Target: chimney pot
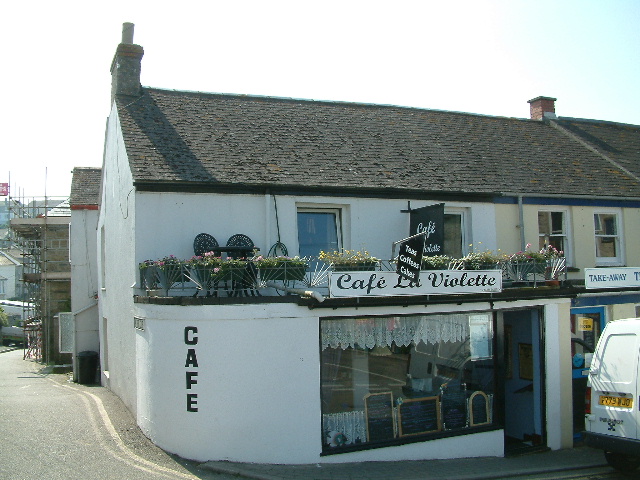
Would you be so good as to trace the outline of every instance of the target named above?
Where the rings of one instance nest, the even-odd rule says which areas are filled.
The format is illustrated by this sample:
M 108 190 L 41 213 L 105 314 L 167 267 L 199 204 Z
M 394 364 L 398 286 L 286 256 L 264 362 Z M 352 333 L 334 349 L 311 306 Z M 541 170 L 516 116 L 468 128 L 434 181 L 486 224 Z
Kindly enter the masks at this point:
M 134 25 L 133 23 L 125 22 L 122 27 L 122 39 L 121 43 L 126 44 L 133 44 L 134 32 Z
M 531 119 L 538 120 L 542 120 L 545 118 L 556 118 L 555 111 L 555 104 L 556 98 L 540 96 L 535 98 L 528 101 L 530 105 L 530 113 Z
M 133 44 L 133 38 L 134 24 L 130 23 L 124 23 L 122 33 L 122 42 L 117 47 L 111 67 L 112 82 L 111 97 L 112 103 L 116 95 L 137 96 L 141 94 L 140 74 L 141 72 L 141 61 L 144 54 L 144 50 L 141 46 Z

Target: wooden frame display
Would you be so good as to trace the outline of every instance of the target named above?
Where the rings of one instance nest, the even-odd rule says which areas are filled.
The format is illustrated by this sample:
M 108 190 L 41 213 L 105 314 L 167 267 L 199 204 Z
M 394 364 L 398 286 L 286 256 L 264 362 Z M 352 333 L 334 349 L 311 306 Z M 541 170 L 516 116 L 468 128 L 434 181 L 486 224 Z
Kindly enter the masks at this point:
M 483 391 L 475 391 L 470 397 L 468 401 L 469 403 L 469 410 L 470 426 L 474 426 L 492 424 L 489 397 Z
M 458 385 L 448 385 L 445 389 L 443 385 L 440 401 L 442 424 L 443 430 L 450 430 L 464 428 L 468 427 L 468 413 L 467 408 L 468 404 L 466 392 L 466 384 Z
M 439 396 L 431 396 L 411 399 L 406 399 L 398 406 L 398 421 L 399 437 L 442 431 L 442 426 Z
M 365 413 L 367 441 L 374 441 L 387 440 L 395 438 L 397 429 L 395 419 L 393 412 L 393 396 L 391 391 L 385 392 L 372 394 L 370 393 L 364 396 Z
M 519 364 L 519 375 L 520 379 L 527 380 L 533 380 L 533 353 L 532 344 L 519 343 L 519 356 L 518 360 Z

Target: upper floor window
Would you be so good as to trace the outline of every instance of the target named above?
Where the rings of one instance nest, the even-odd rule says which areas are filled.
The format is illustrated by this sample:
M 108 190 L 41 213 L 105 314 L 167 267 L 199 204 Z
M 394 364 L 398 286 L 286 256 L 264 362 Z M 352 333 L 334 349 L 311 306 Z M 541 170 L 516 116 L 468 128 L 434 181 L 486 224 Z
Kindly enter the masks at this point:
M 299 255 L 303 257 L 317 257 L 320 251 L 326 251 L 330 252 L 342 249 L 341 214 L 340 209 L 326 208 L 328 209 L 299 208 L 297 213 L 298 231 Z
M 465 230 L 465 222 L 464 213 L 460 212 L 461 213 L 445 213 L 444 218 L 444 254 L 454 258 L 461 258 L 467 253 L 465 247 L 467 244 Z
M 566 216 L 564 211 L 538 211 L 538 218 L 539 246 L 540 250 L 549 246 L 553 246 L 557 250 L 565 252 L 565 256 L 568 257 L 568 239 L 566 223 Z
M 596 264 L 622 264 L 622 250 L 619 219 L 618 213 L 614 212 L 594 213 L 595 244 L 596 250 Z

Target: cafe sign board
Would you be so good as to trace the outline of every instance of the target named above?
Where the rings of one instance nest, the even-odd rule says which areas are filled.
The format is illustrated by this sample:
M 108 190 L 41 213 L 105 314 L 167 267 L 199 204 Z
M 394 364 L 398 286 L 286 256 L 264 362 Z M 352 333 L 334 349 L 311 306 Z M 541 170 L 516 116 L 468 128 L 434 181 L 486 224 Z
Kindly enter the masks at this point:
M 396 273 L 391 271 L 367 271 L 333 272 L 329 275 L 329 293 L 332 298 L 389 296 L 406 295 L 437 295 L 483 293 L 496 293 L 502 291 L 502 270 L 423 270 L 420 274 L 420 280 L 416 282 L 409 281 Z
M 613 288 L 636 287 L 640 287 L 640 267 L 620 267 L 616 268 L 585 268 L 585 289 Z
M 426 240 L 423 245 L 424 256 L 442 255 L 444 252 L 444 203 L 410 210 L 410 235 L 425 234 Z

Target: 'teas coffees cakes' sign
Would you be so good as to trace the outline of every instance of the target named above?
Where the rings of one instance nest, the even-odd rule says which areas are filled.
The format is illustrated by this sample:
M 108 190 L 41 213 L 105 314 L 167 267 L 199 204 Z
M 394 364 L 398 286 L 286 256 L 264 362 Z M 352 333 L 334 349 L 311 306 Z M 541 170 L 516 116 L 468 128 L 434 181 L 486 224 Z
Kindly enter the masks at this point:
M 397 267 L 396 272 L 399 276 L 408 281 L 417 282 L 419 279 L 422 258 L 426 235 L 420 234 L 409 239 L 401 244 L 399 254 L 397 258 Z

